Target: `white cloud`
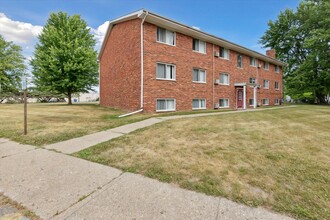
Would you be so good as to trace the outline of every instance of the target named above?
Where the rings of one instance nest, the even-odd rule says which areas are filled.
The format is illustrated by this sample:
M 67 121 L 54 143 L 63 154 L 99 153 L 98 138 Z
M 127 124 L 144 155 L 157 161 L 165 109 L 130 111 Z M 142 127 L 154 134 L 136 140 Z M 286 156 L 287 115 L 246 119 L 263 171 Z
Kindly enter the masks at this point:
M 19 21 L 14 21 L 7 17 L 4 13 L 0 13 L 0 34 L 8 41 L 13 41 L 14 43 L 23 44 L 29 44 L 31 40 L 35 40 L 39 33 L 40 34 L 42 30 L 42 26 L 34 25 L 27 23 Z
M 109 23 L 109 21 L 107 21 L 105 22 L 96 29 L 91 28 L 91 33 L 94 35 L 97 42 L 97 47 L 100 47 L 102 44 L 108 27 Z

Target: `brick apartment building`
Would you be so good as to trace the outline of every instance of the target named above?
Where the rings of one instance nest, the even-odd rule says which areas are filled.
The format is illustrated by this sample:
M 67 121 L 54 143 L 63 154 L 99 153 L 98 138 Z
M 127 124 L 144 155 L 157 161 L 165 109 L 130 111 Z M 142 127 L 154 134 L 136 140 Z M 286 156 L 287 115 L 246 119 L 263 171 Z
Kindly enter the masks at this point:
M 226 108 L 237 109 L 255 108 L 260 105 L 278 105 L 282 96 L 282 66 L 286 64 L 275 59 L 275 50 L 267 50 L 267 56 L 233 43 L 145 10 L 140 10 L 110 22 L 104 41 L 99 54 L 100 68 L 100 105 L 134 111 L 142 109 L 146 112 L 176 111 L 202 109 L 222 109 Z

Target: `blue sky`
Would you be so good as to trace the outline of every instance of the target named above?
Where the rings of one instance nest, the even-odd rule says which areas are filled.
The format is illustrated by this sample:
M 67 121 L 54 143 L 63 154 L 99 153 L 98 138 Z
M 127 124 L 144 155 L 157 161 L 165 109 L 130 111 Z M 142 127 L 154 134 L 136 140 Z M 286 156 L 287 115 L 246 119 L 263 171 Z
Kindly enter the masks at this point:
M 275 20 L 279 12 L 287 8 L 295 9 L 299 5 L 299 0 L 206 0 L 202 1 L 174 0 L 161 1 L 155 0 L 77 0 L 0 0 L 0 34 L 4 36 L 6 40 L 12 41 L 22 46 L 25 57 L 31 57 L 34 49 L 34 45 L 37 41 L 36 36 L 41 30 L 51 12 L 65 11 L 70 14 L 80 14 L 87 22 L 100 42 L 104 35 L 106 27 L 105 22 L 137 10 L 143 8 L 190 26 L 198 27 L 203 31 L 225 39 L 262 53 L 265 51 L 257 42 L 267 29 L 267 24 L 269 20 Z

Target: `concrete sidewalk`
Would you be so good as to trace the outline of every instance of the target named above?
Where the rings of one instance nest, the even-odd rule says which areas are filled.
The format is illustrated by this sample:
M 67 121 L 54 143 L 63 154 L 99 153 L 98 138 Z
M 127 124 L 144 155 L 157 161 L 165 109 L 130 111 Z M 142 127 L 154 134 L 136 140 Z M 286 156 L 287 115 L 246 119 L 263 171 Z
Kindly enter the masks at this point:
M 121 136 L 127 134 L 136 130 L 150 126 L 163 121 L 176 119 L 187 118 L 201 117 L 228 114 L 232 114 L 248 112 L 257 111 L 263 111 L 275 109 L 280 109 L 294 107 L 296 106 L 287 106 L 285 107 L 278 107 L 255 109 L 251 109 L 239 111 L 216 112 L 214 113 L 205 113 L 185 115 L 179 115 L 163 117 L 152 118 L 130 124 L 125 125 L 115 128 L 76 138 L 70 140 L 64 141 L 49 145 L 43 147 L 47 149 L 52 149 L 65 154 L 71 154 L 90 147 L 95 145 Z
M 256 219 L 292 219 L 285 216 L 273 213 L 261 208 L 252 208 L 218 197 L 207 196 L 203 194 L 181 189 L 173 185 L 164 183 L 135 174 L 125 173 L 119 170 L 59 153 L 16 143 L 5 139 L 0 139 L 0 192 L 31 210 L 43 219 L 175 219 L 233 219 L 237 220 Z

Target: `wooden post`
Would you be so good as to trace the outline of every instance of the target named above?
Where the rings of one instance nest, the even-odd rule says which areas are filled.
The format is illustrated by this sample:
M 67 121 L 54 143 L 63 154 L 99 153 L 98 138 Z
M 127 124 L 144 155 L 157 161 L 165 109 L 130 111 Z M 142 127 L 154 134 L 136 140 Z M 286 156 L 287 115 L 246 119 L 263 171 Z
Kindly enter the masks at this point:
M 24 97 L 24 135 L 27 135 L 27 89 L 24 89 L 24 93 L 23 91 Z

